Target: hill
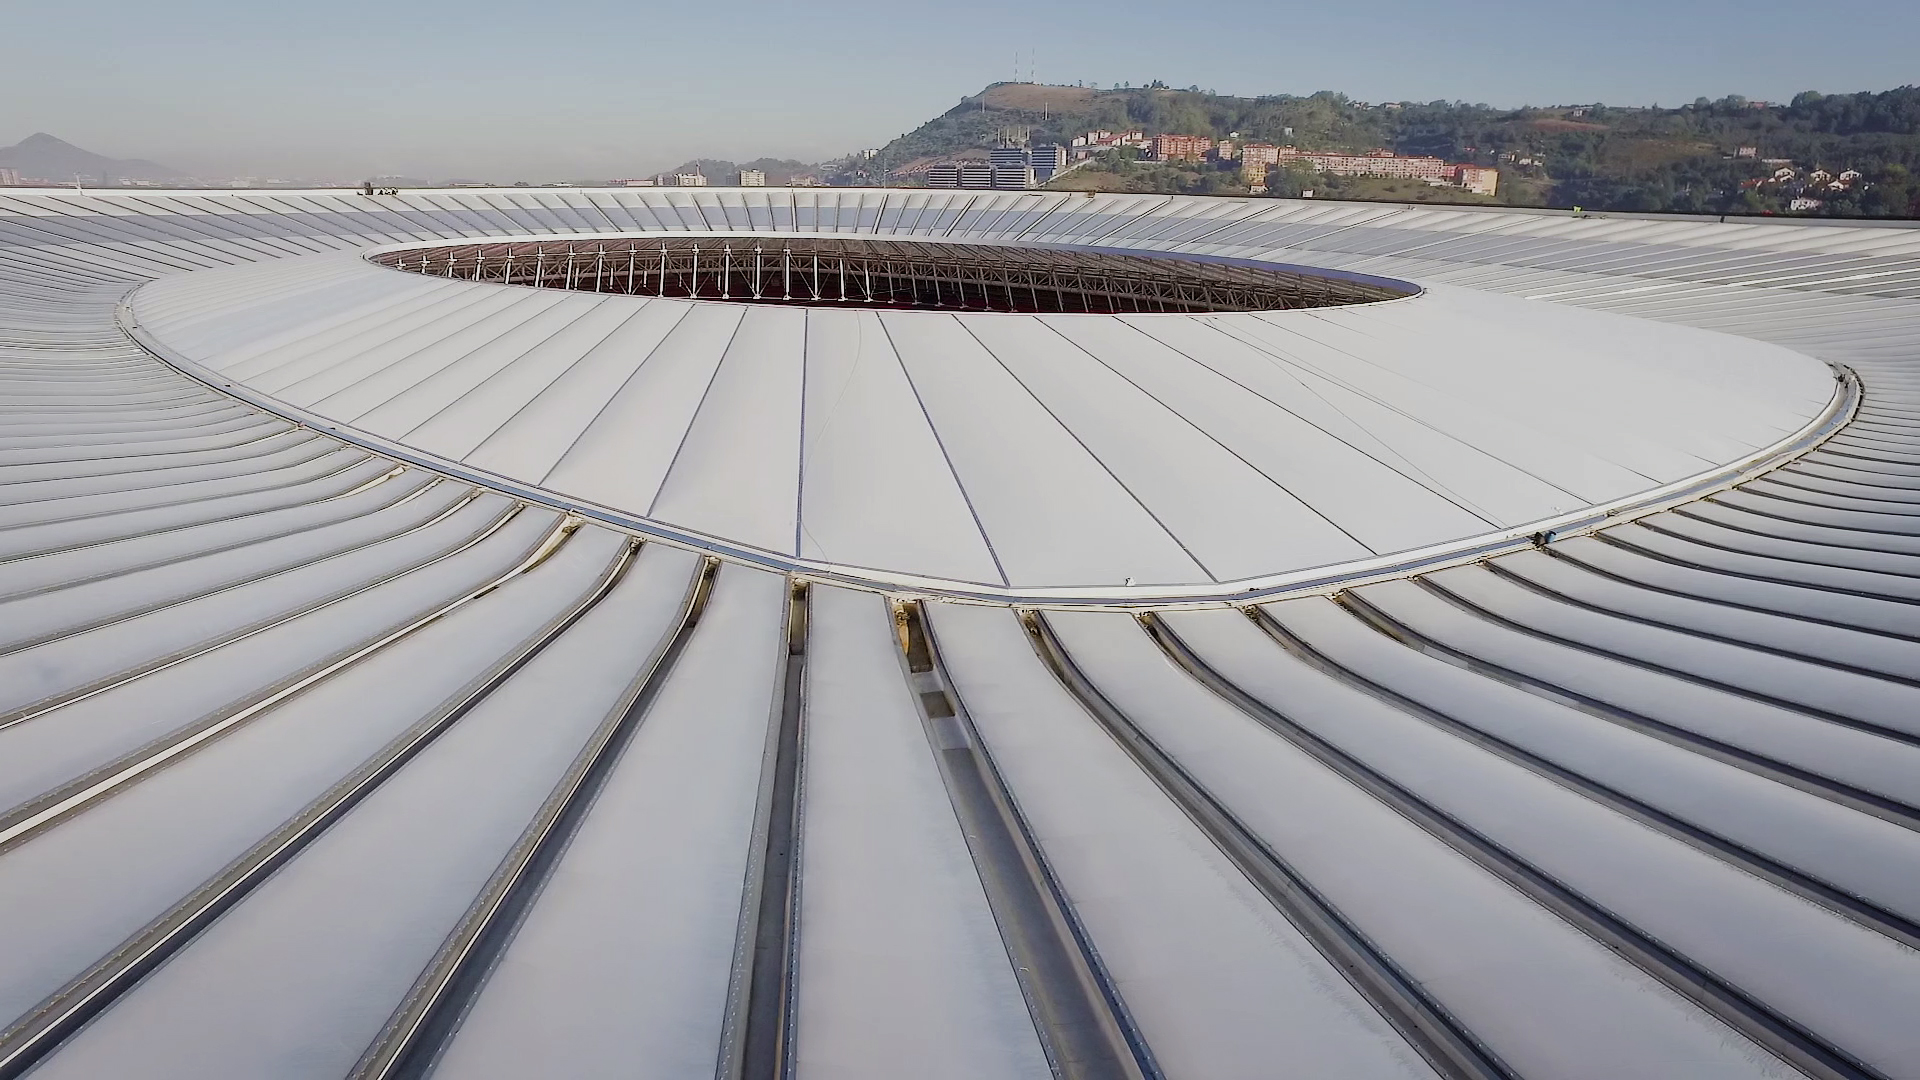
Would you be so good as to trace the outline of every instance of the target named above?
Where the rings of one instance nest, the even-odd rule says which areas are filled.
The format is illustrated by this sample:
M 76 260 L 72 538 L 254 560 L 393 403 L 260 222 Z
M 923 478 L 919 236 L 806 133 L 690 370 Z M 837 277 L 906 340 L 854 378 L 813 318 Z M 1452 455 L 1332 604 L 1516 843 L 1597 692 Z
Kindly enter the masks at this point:
M 1920 217 L 1920 87 L 1833 96 L 1807 91 L 1785 104 L 1754 102 L 1735 96 L 1667 108 L 1590 105 L 1503 109 L 1457 101 L 1366 103 L 1327 90 L 1304 96 L 1238 97 L 1160 85 L 1106 89 L 1001 82 L 960 100 L 953 108 L 889 142 L 874 161 L 848 159 L 828 167 L 838 182 L 916 182 L 929 164 L 979 156 L 1002 141 L 1063 144 L 1091 129 L 1191 134 L 1297 146 L 1303 150 L 1359 152 L 1378 148 L 1500 168 L 1500 194 L 1493 201 L 1513 205 L 1579 206 L 1596 210 L 1774 213 L 1814 200 L 1807 213 Z M 1132 191 L 1245 192 L 1232 165 L 1142 163 L 1132 150 L 1110 150 L 1060 182 L 1076 187 Z M 1390 185 L 1322 177 L 1306 182 L 1328 197 L 1381 198 Z M 1839 188 L 1832 185 L 1847 170 L 1860 174 Z M 1772 179 L 1781 167 L 1794 170 L 1791 180 Z M 1817 170 L 1831 174 L 1827 180 L 1809 180 Z
M 820 166 L 789 159 L 763 158 L 735 163 L 724 159 L 694 159 L 665 172 L 670 173 L 699 173 L 708 177 L 714 184 L 731 184 L 742 169 L 765 172 L 767 185 L 784 186 L 797 176 L 815 176 L 820 172 Z
M 46 133 L 36 133 L 16 145 L 0 149 L 0 167 L 17 169 L 23 177 L 71 183 L 75 176 L 100 181 L 127 179 L 159 181 L 183 177 L 180 172 L 154 162 L 137 159 L 113 159 L 85 150 Z

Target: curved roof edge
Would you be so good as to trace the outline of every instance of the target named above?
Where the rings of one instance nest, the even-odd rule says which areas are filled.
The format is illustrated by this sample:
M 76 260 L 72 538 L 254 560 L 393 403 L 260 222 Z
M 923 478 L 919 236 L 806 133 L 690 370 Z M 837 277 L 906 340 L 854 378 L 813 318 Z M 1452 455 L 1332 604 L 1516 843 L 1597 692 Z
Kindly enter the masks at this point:
M 938 600 L 1047 609 L 1098 607 L 1161 610 L 1251 603 L 1325 593 L 1467 563 L 1627 522 L 1734 486 L 1813 450 L 1851 421 L 1861 401 L 1860 381 L 1850 369 L 1828 360 L 1836 386 L 1825 408 L 1790 436 L 1735 461 L 1624 498 L 1490 532 L 1392 554 L 1219 583 L 1185 585 L 1009 587 L 864 568 L 801 558 L 755 547 L 554 492 L 344 425 L 219 376 L 161 343 L 139 325 L 130 302 L 135 289 L 116 306 L 116 324 L 140 350 L 211 389 L 309 429 L 386 457 L 638 536 L 752 566 L 854 589 Z

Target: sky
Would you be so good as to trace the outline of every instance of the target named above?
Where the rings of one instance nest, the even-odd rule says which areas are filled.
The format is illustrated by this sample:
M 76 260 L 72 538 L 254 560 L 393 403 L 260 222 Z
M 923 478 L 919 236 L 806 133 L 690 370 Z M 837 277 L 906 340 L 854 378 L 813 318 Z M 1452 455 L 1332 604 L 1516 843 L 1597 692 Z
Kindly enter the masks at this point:
M 1920 5 L 1908 0 L 1860 0 L 1837 10 L 1782 0 L 1633 0 L 1580 7 L 1495 0 L 1371 0 L 1366 4 L 1244 0 L 1179 3 L 983 0 L 939 4 L 858 0 L 688 2 L 331 0 L 293 5 L 236 0 L 99 1 L 81 5 L 0 0 L 0 146 L 41 130 L 109 157 L 146 157 L 200 176 L 281 176 L 351 180 L 378 174 L 513 182 L 648 175 L 695 157 L 824 159 L 888 141 L 995 81 L 1033 76 L 1053 84 L 1163 81 L 1246 95 L 1337 90 L 1366 101 L 1451 99 L 1505 106 L 1564 103 L 1679 104 L 1701 96 L 1785 100 L 1799 90 L 1877 90 L 1920 81 Z

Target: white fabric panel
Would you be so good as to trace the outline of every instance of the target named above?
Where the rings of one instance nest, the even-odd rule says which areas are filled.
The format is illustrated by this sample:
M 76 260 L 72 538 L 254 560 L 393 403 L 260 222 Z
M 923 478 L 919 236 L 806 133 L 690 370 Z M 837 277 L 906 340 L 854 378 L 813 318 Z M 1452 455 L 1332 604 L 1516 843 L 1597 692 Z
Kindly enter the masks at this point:
M 1213 577 L 1224 580 L 1256 576 L 1278 565 L 1304 567 L 1362 557 L 1372 552 L 1232 451 L 1049 328 L 1051 324 L 1019 316 L 967 319 L 968 329 L 1020 383 L 1172 533 Z M 1136 337 L 1135 349 L 1149 354 L 1143 365 L 1162 365 L 1180 359 L 1151 339 Z
M 670 331 L 553 468 L 546 481 L 549 487 L 604 504 L 637 511 L 652 504 L 742 318 L 743 305 L 697 305 Z
M 425 352 L 428 357 L 461 353 L 507 330 L 544 307 L 524 297 L 495 296 L 392 339 L 371 345 L 364 343 L 324 351 L 261 376 L 258 385 L 274 382 L 278 398 L 303 407 L 313 406 L 340 391 L 357 388 L 398 365 Z
M 1335 344 L 1325 321 L 1310 312 L 1286 319 L 1265 314 L 1208 316 L 1209 325 L 1264 349 L 1295 373 L 1306 372 L 1335 386 L 1349 396 L 1368 399 L 1415 423 L 1471 446 L 1493 460 L 1521 468 L 1584 502 L 1599 502 L 1653 486 L 1653 477 L 1601 458 L 1563 439 L 1554 428 L 1556 402 L 1550 396 L 1525 415 L 1511 415 L 1479 393 L 1468 378 L 1458 385 L 1422 383 L 1365 358 L 1356 363 L 1352 349 Z M 1431 343 L 1449 366 L 1472 367 L 1472 351 L 1460 340 Z
M 1117 584 L 1134 577 L 1140 584 L 1206 580 L 1210 577 L 1136 498 L 1039 404 L 953 316 L 905 311 L 880 316 L 1012 584 Z
M 368 324 L 335 342 L 321 336 L 268 352 L 230 369 L 230 374 L 259 389 L 273 392 L 312 375 L 333 368 L 344 357 L 363 358 L 369 355 L 388 363 L 463 326 L 473 315 L 507 307 L 515 297 L 497 293 L 458 289 L 435 295 L 434 302 L 410 309 L 382 322 Z M 365 364 L 372 369 L 382 364 Z
M 1273 1077 L 1276 1061 L 1296 1062 L 1301 1075 L 1362 1078 L 1432 1077 L 1431 1070 L 1133 762 L 1060 688 L 1029 647 L 1015 615 L 1005 610 L 944 604 L 930 608 L 934 632 L 958 691 L 1070 898 L 1166 1075 L 1245 1080 Z
M 1378 457 L 1308 422 L 1281 402 L 1253 393 L 1218 372 L 1144 334 L 1127 319 L 1086 319 L 1060 317 L 1047 320 L 1056 330 L 1254 466 L 1375 553 L 1404 550 L 1430 541 L 1482 532 L 1494 525 L 1394 467 L 1394 459 Z
M 558 378 L 532 398 L 470 456 L 477 465 L 538 484 L 631 375 L 688 311 L 689 305 L 663 302 L 639 305 L 610 305 L 603 310 L 624 315 L 623 321 Z
M 807 315 L 796 309 L 748 308 L 649 515 L 660 519 L 776 551 L 794 553 Z
M 343 413 L 359 409 L 352 422 L 364 430 L 396 439 L 427 423 L 488 378 L 534 350 L 568 324 L 580 308 L 555 302 L 529 303 L 522 309 L 525 319 L 498 327 L 495 335 L 454 342 L 451 347 L 423 351 L 396 364 L 378 376 L 342 392 L 338 406 Z
M 854 566 L 899 568 L 966 581 L 1006 584 L 877 313 L 818 310 L 808 311 L 801 489 L 800 555 Z
M 783 639 L 783 577 L 729 566 L 720 573 L 697 631 L 531 913 L 493 973 L 435 1074 L 448 1080 L 515 1079 L 542 1075 L 588 1077 L 624 1075 L 642 1063 L 648 1077 L 710 1080 L 714 1073 L 768 718 Z
M 1323 893 L 1484 1039 L 1521 1075 L 1552 1075 L 1595 1080 L 1660 1074 L 1663 1061 L 1685 1060 L 1689 1077 L 1778 1076 L 1779 1063 L 1619 957 L 1525 898 L 1415 825 L 1247 718 L 1166 665 L 1135 627 L 1117 625 L 1114 615 L 1072 615 L 1055 622 L 1070 648 L 1094 666 L 1090 674 L 1131 706 L 1133 718 L 1292 861 Z M 1305 666 L 1234 611 L 1170 613 L 1176 631 L 1247 692 L 1337 738 L 1351 713 L 1361 731 L 1392 718 L 1418 722 Z M 1495 812 L 1522 814 L 1521 804 L 1505 802 Z M 1437 741 L 1448 737 L 1428 727 L 1421 734 Z M 1429 772 L 1459 766 L 1436 759 Z
M 635 311 L 630 305 L 605 303 L 601 297 L 570 297 L 565 310 L 571 318 L 535 348 L 487 378 L 407 435 L 411 444 L 452 459 L 470 459 L 487 468 L 491 455 L 475 453 L 475 448 L 617 329 Z
M 341 307 L 323 307 L 316 303 L 306 315 L 269 333 L 221 351 L 205 354 L 202 361 L 210 368 L 242 377 L 239 366 L 255 358 L 295 344 L 302 344 L 317 348 L 330 342 L 347 339 L 367 328 L 398 316 L 404 312 L 423 308 L 462 291 L 460 283 L 421 277 L 419 285 L 386 290 L 375 299 L 356 305 Z M 135 294 L 136 311 L 139 297 Z
M 1677 478 L 1780 440 L 1804 422 L 1807 410 L 1817 410 L 1831 395 L 1831 377 L 1784 350 L 1735 342 L 1717 335 L 1673 330 L 1597 312 L 1567 312 L 1538 303 L 1448 289 L 1447 303 L 1421 313 L 1401 312 L 1398 305 L 1321 314 L 1322 322 L 1350 324 L 1359 334 L 1400 346 L 1381 351 L 1380 361 L 1431 384 L 1456 378 L 1519 416 L 1549 401 L 1560 410 L 1555 427 L 1567 439 L 1579 438 L 1590 451 L 1650 475 Z M 1474 363 L 1419 373 L 1411 358 L 1421 357 L 1420 344 L 1436 339 L 1473 341 Z M 1511 324 L 1510 335 L 1488 338 L 1476 332 L 1491 320 Z
M 210 653 L 0 731 L 0 802 L 14 806 L 234 702 L 259 686 L 294 674 L 353 642 L 376 634 L 508 570 L 553 525 L 554 515 L 523 513 L 485 542 L 399 580 Z M 287 613 L 319 596 L 365 584 L 368 578 L 339 580 L 332 576 L 357 569 L 374 574 L 405 569 L 407 557 L 420 560 L 476 531 L 494 506 L 468 508 L 465 518 L 450 519 L 441 535 L 420 534 L 383 559 L 348 560 L 262 582 L 243 590 L 199 598 L 177 610 L 145 616 L 145 627 L 182 644 L 206 638 L 220 630 Z M 39 654 L 22 654 L 7 673 L 14 690 L 6 705 L 21 705 L 99 677 L 98 670 L 61 662 L 63 650 L 44 648 Z M 114 628 L 92 632 L 107 658 L 137 663 L 142 655 Z M 35 673 L 34 660 L 47 666 Z
M 312 400 L 309 406 L 325 414 L 354 419 L 368 428 L 394 414 L 407 415 L 405 407 L 382 411 L 389 403 L 396 403 L 418 390 L 418 398 L 433 402 L 437 410 L 454 400 L 453 387 L 464 390 L 499 366 L 503 357 L 514 357 L 543 341 L 580 311 L 580 304 L 566 304 L 567 296 L 551 297 L 534 294 L 475 320 L 378 370 L 342 384 L 325 396 Z M 441 391 L 437 394 L 422 388 L 424 384 Z
M 980 1077 L 1040 1079 L 1051 1075 L 932 754 L 892 640 L 893 621 L 882 597 L 816 586 L 810 603 L 805 792 L 802 828 L 799 954 L 796 965 L 795 1067 L 800 1080 L 893 1080 L 904 1067 L 927 1080 L 973 1080 Z
M 1280 356 L 1202 320 L 1135 321 L 1137 327 L 1192 356 L 1205 357 L 1202 363 L 1251 391 L 1285 406 L 1312 424 L 1422 482 L 1482 518 L 1504 524 L 1541 518 L 1580 506 L 1586 501 L 1445 431 L 1438 430 L 1375 398 L 1327 378 L 1312 368 L 1289 364 Z
M 192 355 L 218 354 L 256 346 L 270 338 L 300 336 L 336 322 L 333 313 L 348 312 L 348 320 L 372 314 L 393 303 L 442 288 L 445 284 L 413 274 L 419 281 L 395 281 L 393 271 L 386 274 L 367 273 L 364 264 L 341 266 L 336 280 L 310 282 L 309 287 L 281 300 L 222 316 L 199 335 L 199 344 L 191 347 Z M 320 320 L 314 320 L 314 312 L 326 313 Z M 301 328 L 288 336 L 288 326 Z
M 318 1079 L 346 1074 L 600 721 L 631 679 L 630 640 L 656 641 L 670 624 L 693 558 L 670 552 L 665 575 L 651 572 L 644 557 L 623 587 L 634 596 L 591 613 L 607 632 L 564 638 L 530 662 L 523 674 L 491 696 L 271 880 L 127 997 L 50 1064 L 51 1075 L 266 1076 Z M 522 635 L 594 581 L 621 542 L 617 535 L 584 533 L 541 569 L 556 587 L 544 590 L 532 575 L 495 594 L 496 608 L 514 606 Z M 444 692 L 460 684 L 445 669 L 471 668 L 492 653 L 443 650 L 431 655 Z M 226 765 L 220 783 L 248 786 L 247 762 L 203 754 L 190 763 L 208 771 Z M 228 981 L 206 979 L 208 969 L 248 975 Z M 423 678 L 424 674 L 389 669 L 388 678 Z M 366 888 L 368 874 L 376 872 L 387 887 Z M 468 619 L 488 617 L 484 599 Z M 545 723 L 530 727 L 524 719 L 537 711 Z M 182 810 L 204 802 L 174 800 Z

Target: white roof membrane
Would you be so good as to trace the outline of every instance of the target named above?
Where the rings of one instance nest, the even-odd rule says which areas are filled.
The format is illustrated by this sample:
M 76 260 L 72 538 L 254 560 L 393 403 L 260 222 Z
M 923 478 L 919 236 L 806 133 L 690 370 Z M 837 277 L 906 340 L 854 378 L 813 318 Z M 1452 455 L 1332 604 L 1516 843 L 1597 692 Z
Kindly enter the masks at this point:
M 1747 222 L 1177 196 L 907 191 L 8 192 L 0 197 L 0 957 L 0 1074 L 63 1077 L 953 1076 L 1470 1078 L 1761 1077 L 1920 1080 L 1920 619 L 1920 231 L 1899 224 Z M 1261 312 L 1040 315 L 723 303 L 424 277 L 367 261 L 382 244 L 715 230 L 772 243 L 785 233 L 1094 245 L 1381 274 L 1422 288 L 1389 304 Z
M 458 280 L 395 307 L 342 320 L 337 305 L 361 311 L 364 279 L 420 287 L 413 276 L 329 254 L 275 261 L 271 280 L 251 287 L 236 268 L 179 276 L 135 295 L 134 314 L 154 341 L 271 397 L 450 461 L 752 549 L 907 577 L 1016 588 L 1174 586 L 1244 581 L 1390 555 L 1566 515 L 1720 469 L 1789 439 L 1835 400 L 1826 366 L 1776 347 L 1445 287 L 1382 305 L 1241 314 L 1032 316 L 888 311 L 873 315 L 538 289 Z M 850 347 L 855 368 L 890 351 L 906 382 L 881 397 L 817 393 L 811 369 L 837 367 Z M 809 450 L 820 431 L 855 429 L 913 471 L 896 483 L 871 474 L 877 463 Z M 940 552 L 962 506 L 990 553 Z M 322 330 L 262 349 L 245 344 L 289 320 Z M 871 492 L 909 500 L 877 527 Z M 916 411 L 930 431 L 938 462 L 913 447 Z M 1157 199 L 1154 212 L 1177 224 L 1186 210 Z M 311 261 L 311 285 L 302 291 L 298 268 Z

